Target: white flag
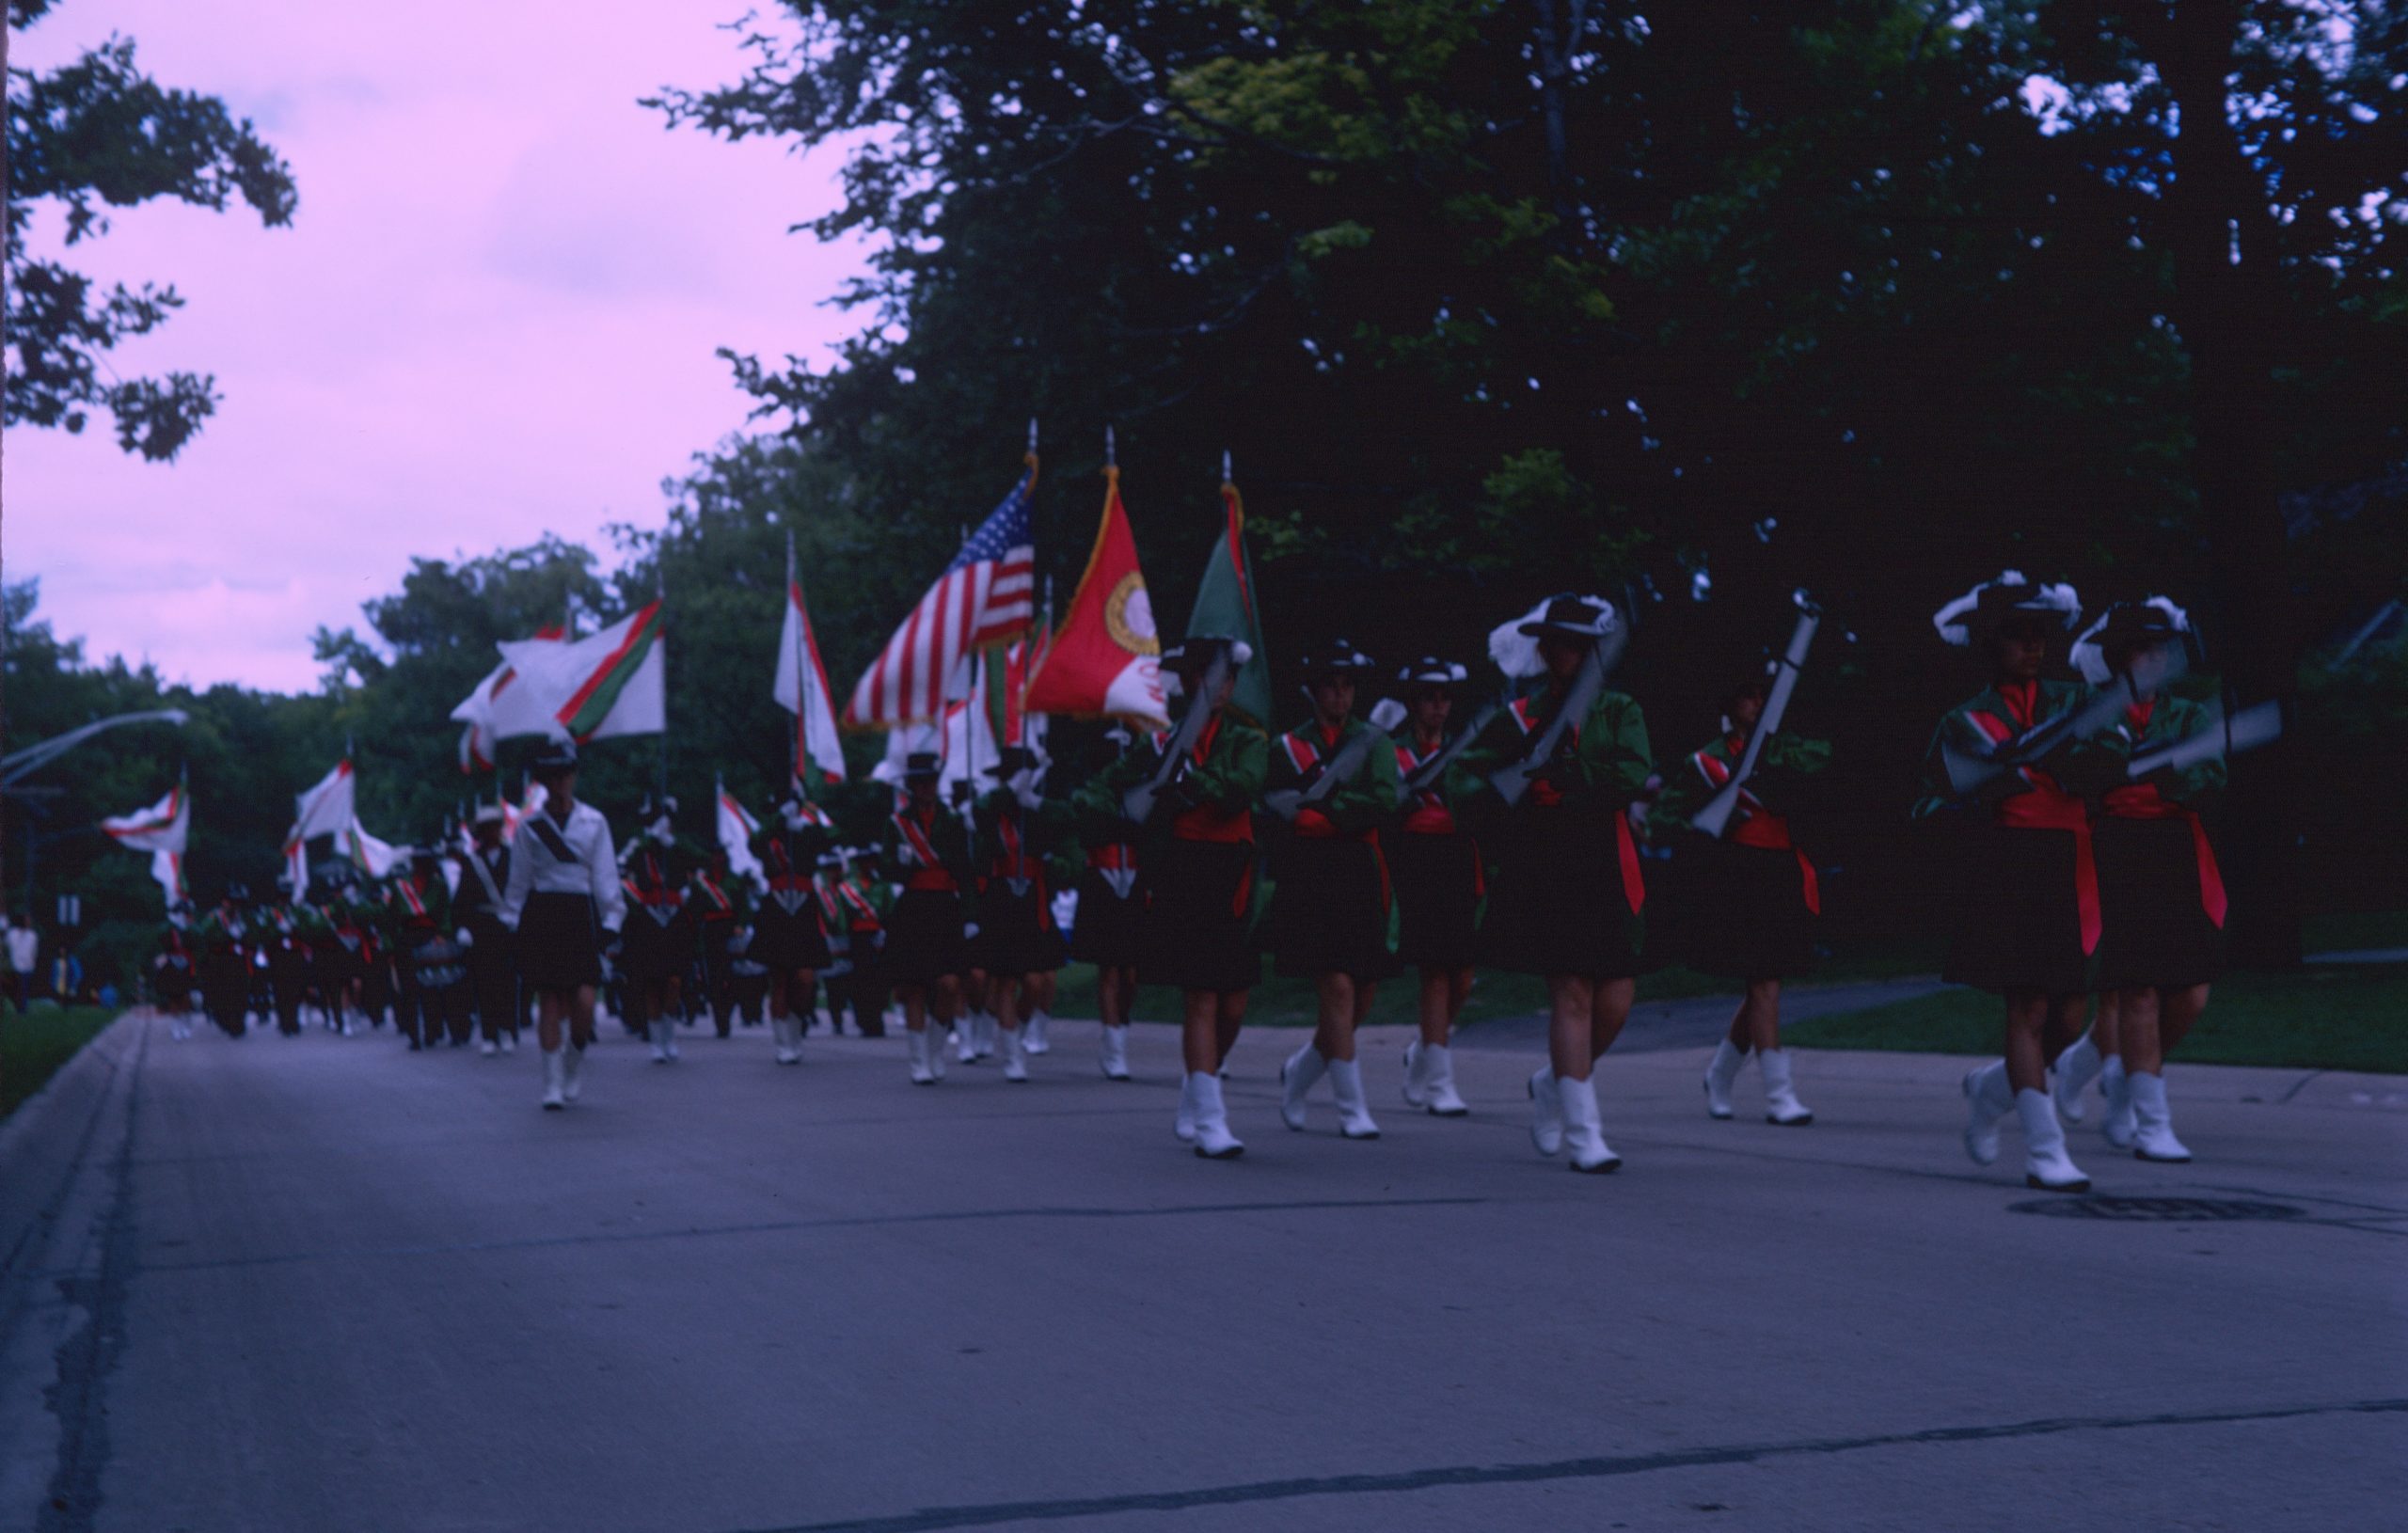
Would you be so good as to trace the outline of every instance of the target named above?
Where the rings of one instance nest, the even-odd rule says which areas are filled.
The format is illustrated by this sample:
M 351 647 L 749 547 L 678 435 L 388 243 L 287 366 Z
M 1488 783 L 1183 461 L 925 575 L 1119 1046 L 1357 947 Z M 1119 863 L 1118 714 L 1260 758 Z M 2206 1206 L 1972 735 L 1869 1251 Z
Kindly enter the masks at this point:
M 797 718 L 795 745 L 791 760 L 800 777 L 802 764 L 811 763 L 830 782 L 844 782 L 846 770 L 827 675 L 818 651 L 795 565 L 792 542 L 788 539 L 786 600 L 773 687 L 774 701 Z
M 727 856 L 731 873 L 765 886 L 765 871 L 749 845 L 759 829 L 758 821 L 722 784 L 718 788 L 716 816 L 718 841 Z
M 371 877 L 385 877 L 407 861 L 409 848 L 388 844 L 371 835 L 355 816 L 344 830 L 341 839 L 342 848 L 354 862 Z
M 285 838 L 288 846 L 325 834 L 341 834 L 356 819 L 355 782 L 352 762 L 346 757 L 325 779 L 296 797 L 296 820 Z
M 152 852 L 150 873 L 163 889 L 167 903 L 171 908 L 177 903 L 189 898 L 182 874 L 183 852 L 163 849 Z
M 187 849 L 189 823 L 189 804 L 185 790 L 181 784 L 155 804 L 124 815 L 103 819 L 102 828 L 120 846 L 130 849 L 180 854 Z
M 533 735 L 584 741 L 621 735 L 661 733 L 665 726 L 665 649 L 661 641 L 660 604 L 657 601 L 590 638 L 578 640 L 532 640 L 500 643 L 497 647 L 516 678 L 491 695 L 485 719 L 494 740 Z

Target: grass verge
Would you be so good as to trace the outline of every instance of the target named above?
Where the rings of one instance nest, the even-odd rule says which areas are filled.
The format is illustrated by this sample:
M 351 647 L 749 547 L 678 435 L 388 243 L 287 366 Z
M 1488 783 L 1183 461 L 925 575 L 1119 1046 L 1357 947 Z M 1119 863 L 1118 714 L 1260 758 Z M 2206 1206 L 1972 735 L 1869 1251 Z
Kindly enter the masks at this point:
M 0 1116 L 5 1116 L 41 1087 L 84 1045 L 119 1013 L 101 1007 L 42 1008 L 26 1014 L 11 1013 L 0 1019 Z
M 2176 1061 L 2408 1074 L 2408 965 L 2318 965 L 2294 972 L 2234 972 L 2217 984 L 2201 1022 L 2176 1052 Z M 1821 1018 L 1784 1028 L 1784 1039 L 1800 1047 L 1921 1051 L 1995 1056 L 2001 1046 L 2001 1003 L 1984 992 L 1954 989 L 1927 996 Z

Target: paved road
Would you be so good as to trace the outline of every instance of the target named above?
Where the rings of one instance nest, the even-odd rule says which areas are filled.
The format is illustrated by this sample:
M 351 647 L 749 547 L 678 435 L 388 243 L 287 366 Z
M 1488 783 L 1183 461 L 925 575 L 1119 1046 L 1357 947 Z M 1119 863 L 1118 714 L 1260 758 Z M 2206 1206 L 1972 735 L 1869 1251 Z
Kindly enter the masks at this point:
M 2078 1217 L 1955 1150 L 1955 1062 L 1898 1055 L 1806 1056 L 1798 1075 L 1822 1121 L 1807 1131 L 1705 1120 L 1696 1098 L 1700 1050 L 1635 1054 L 1608 1065 L 1608 1131 L 1630 1162 L 1618 1177 L 1576 1178 L 1529 1153 L 1515 1053 L 1463 1052 L 1472 1119 L 1412 1117 L 1394 1102 L 1395 1038 L 1367 1055 L 1388 1134 L 1375 1145 L 1279 1130 L 1269 1083 L 1285 1035 L 1253 1035 L 1232 1064 L 1241 1162 L 1198 1162 L 1170 1138 L 1170 1035 L 1141 1028 L 1138 1084 L 1096 1079 L 1078 1026 L 1025 1088 L 986 1067 L 915 1091 L 892 1043 L 816 1041 L 804 1069 L 775 1069 L 765 1038 L 693 1043 L 673 1069 L 617 1041 L 597 1051 L 583 1108 L 541 1114 L 531 1057 L 408 1056 L 384 1038 L 171 1042 L 160 1027 L 120 1022 L 0 1135 L 0 1527 L 221 1530 L 1165 1529 L 2180 1527 L 2261 1529 L 2391 1526 L 2408 1492 L 2408 1090 L 2396 1081 L 2263 1071 L 2177 1070 L 2194 1167 L 2145 1167 L 2078 1141 L 2104 1193 L 2274 1205 L 2268 1219 Z
M 1614 1048 L 1618 1055 L 1670 1050 L 1708 1050 L 1731 1022 L 1737 997 L 1720 994 L 1640 1003 L 1634 1005 Z M 1917 998 L 1947 988 L 1935 975 L 1784 988 L 1781 1018 L 1784 1027 L 1828 1015 Z M 1497 1018 L 1466 1027 L 1457 1040 L 1465 1048 L 1542 1054 L 1547 1050 L 1548 1019 L 1543 1012 L 1521 1017 Z

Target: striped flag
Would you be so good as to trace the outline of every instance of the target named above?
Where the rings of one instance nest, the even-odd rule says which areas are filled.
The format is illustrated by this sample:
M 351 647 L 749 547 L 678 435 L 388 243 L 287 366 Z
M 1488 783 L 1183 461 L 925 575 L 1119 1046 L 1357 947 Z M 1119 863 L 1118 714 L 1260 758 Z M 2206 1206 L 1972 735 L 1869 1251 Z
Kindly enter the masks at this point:
M 532 735 L 572 738 L 579 743 L 619 735 L 661 733 L 665 728 L 665 648 L 661 642 L 661 603 L 657 600 L 592 637 L 575 641 L 533 640 L 498 644 L 504 662 L 516 675 L 506 690 L 495 688 L 483 721 L 493 739 Z
M 1032 500 L 1037 466 L 1032 453 L 1025 476 L 969 538 L 942 576 L 911 611 L 855 688 L 843 719 L 847 729 L 887 727 L 939 719 L 956 673 L 974 650 L 1024 634 L 1035 617 Z
M 189 805 L 184 787 L 180 784 L 155 804 L 129 814 L 103 819 L 102 829 L 121 846 L 137 850 L 181 853 L 186 849 L 189 825 Z
M 773 701 L 797 717 L 790 764 L 799 780 L 814 769 L 828 782 L 843 782 L 846 778 L 845 762 L 831 703 L 831 689 L 805 603 L 789 531 L 786 554 L 787 599 L 773 682 Z

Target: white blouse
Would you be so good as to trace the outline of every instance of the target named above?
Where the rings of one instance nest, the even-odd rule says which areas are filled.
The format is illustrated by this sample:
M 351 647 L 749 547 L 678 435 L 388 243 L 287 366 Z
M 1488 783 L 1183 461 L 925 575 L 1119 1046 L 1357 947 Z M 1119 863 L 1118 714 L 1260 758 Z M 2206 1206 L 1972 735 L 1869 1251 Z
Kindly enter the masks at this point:
M 601 928 L 615 933 L 625 921 L 626 908 L 610 831 L 606 817 L 590 804 L 579 802 L 573 805 L 565 827 L 558 823 L 547 810 L 540 811 L 522 824 L 513 843 L 508 882 L 498 915 L 507 927 L 516 930 L 528 896 L 533 892 L 586 894 L 594 900 Z M 557 834 L 571 855 L 567 861 L 556 856 L 539 826 Z

